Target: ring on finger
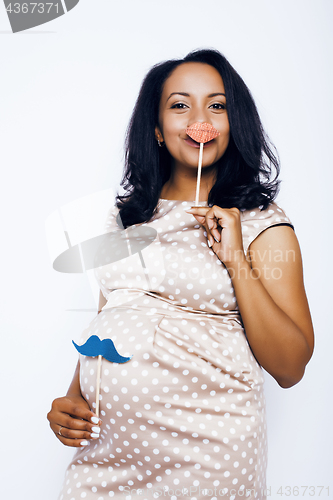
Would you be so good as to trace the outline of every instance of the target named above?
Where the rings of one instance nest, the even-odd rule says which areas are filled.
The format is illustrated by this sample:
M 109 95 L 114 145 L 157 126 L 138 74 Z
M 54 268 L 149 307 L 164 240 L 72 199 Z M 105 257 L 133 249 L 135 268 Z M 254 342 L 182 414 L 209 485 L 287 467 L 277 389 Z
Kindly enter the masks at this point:
M 62 426 L 61 426 L 58 431 L 58 433 L 61 437 L 62 436 L 61 431 L 61 429 L 64 427 Z

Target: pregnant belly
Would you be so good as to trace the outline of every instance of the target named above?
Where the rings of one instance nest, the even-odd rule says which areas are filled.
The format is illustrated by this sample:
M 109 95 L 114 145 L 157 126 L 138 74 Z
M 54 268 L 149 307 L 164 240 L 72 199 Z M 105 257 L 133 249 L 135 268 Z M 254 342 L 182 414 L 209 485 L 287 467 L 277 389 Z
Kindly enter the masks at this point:
M 126 455 L 140 453 L 159 454 L 161 441 L 165 444 L 164 451 L 169 458 L 180 453 L 179 442 L 181 437 L 183 458 L 193 456 L 194 442 L 209 445 L 217 465 L 219 458 L 217 450 L 222 442 L 230 449 L 237 443 L 243 443 L 248 452 L 249 441 L 255 449 L 259 433 L 263 431 L 264 413 L 264 402 L 262 390 L 263 379 L 261 370 L 251 353 L 242 329 L 238 321 L 230 320 L 225 322 L 210 318 L 180 317 L 171 316 L 166 310 L 136 310 L 131 307 L 117 307 L 97 316 L 83 333 L 82 342 L 94 334 L 102 338 L 112 338 L 119 353 L 124 356 L 134 355 L 131 360 L 123 364 L 111 363 L 103 358 L 101 374 L 100 407 L 103 423 L 100 441 L 106 445 L 116 460 Z M 97 358 L 80 356 L 81 366 L 80 377 L 82 393 L 93 409 L 95 405 Z M 189 445 L 193 454 L 185 451 Z

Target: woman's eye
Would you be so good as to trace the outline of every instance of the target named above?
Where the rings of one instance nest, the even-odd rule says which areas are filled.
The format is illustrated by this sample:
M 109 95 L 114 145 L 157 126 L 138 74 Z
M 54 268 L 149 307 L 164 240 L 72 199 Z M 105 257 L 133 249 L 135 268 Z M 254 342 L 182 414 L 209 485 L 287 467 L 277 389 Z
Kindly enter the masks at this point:
M 176 103 L 172 105 L 171 108 L 172 109 L 184 109 L 188 107 L 188 106 L 183 103 Z
M 210 106 L 210 107 L 214 109 L 226 109 L 226 105 L 222 103 L 215 103 Z

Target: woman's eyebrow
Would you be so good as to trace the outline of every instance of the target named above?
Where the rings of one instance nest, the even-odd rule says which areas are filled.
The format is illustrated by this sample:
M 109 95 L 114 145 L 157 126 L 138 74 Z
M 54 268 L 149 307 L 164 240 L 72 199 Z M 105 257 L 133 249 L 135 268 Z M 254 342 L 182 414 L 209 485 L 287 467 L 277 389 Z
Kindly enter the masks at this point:
M 188 97 L 190 96 L 190 94 L 183 92 L 174 92 L 172 93 L 171 93 L 167 99 L 166 103 L 173 95 L 180 95 Z
M 166 102 L 174 95 L 181 95 L 186 97 L 190 97 L 190 94 L 183 92 L 174 92 L 170 94 Z M 212 93 L 207 96 L 209 98 L 217 96 L 225 96 L 225 94 L 220 92 L 216 92 L 218 93 Z

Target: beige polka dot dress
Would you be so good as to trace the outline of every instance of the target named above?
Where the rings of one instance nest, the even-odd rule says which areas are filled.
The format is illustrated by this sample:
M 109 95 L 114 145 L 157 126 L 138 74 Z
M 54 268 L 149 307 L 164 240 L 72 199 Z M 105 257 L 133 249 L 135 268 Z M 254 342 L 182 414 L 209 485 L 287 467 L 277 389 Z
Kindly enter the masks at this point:
M 78 343 L 83 344 L 91 335 L 112 339 L 120 355 L 134 357 L 122 365 L 102 359 L 100 413 L 103 422 L 100 438 L 79 449 L 68 467 L 59 500 L 149 500 L 155 498 L 202 500 L 253 498 L 265 500 L 266 446 L 266 425 L 262 370 L 252 354 L 243 329 L 231 279 L 223 264 L 208 246 L 205 230 L 192 215 L 185 212 L 194 202 L 159 199 L 158 213 L 152 221 L 138 226 L 149 226 L 157 231 L 155 240 L 141 252 L 96 269 L 95 274 L 107 304 L 83 332 Z M 274 202 L 266 210 L 256 209 L 241 212 L 244 248 L 246 253 L 251 242 L 264 230 L 275 225 L 292 223 Z M 93 410 L 95 397 L 97 358 L 80 356 L 80 380 L 82 393 Z M 118 210 L 115 206 L 108 215 L 105 232 L 120 230 L 115 222 Z

